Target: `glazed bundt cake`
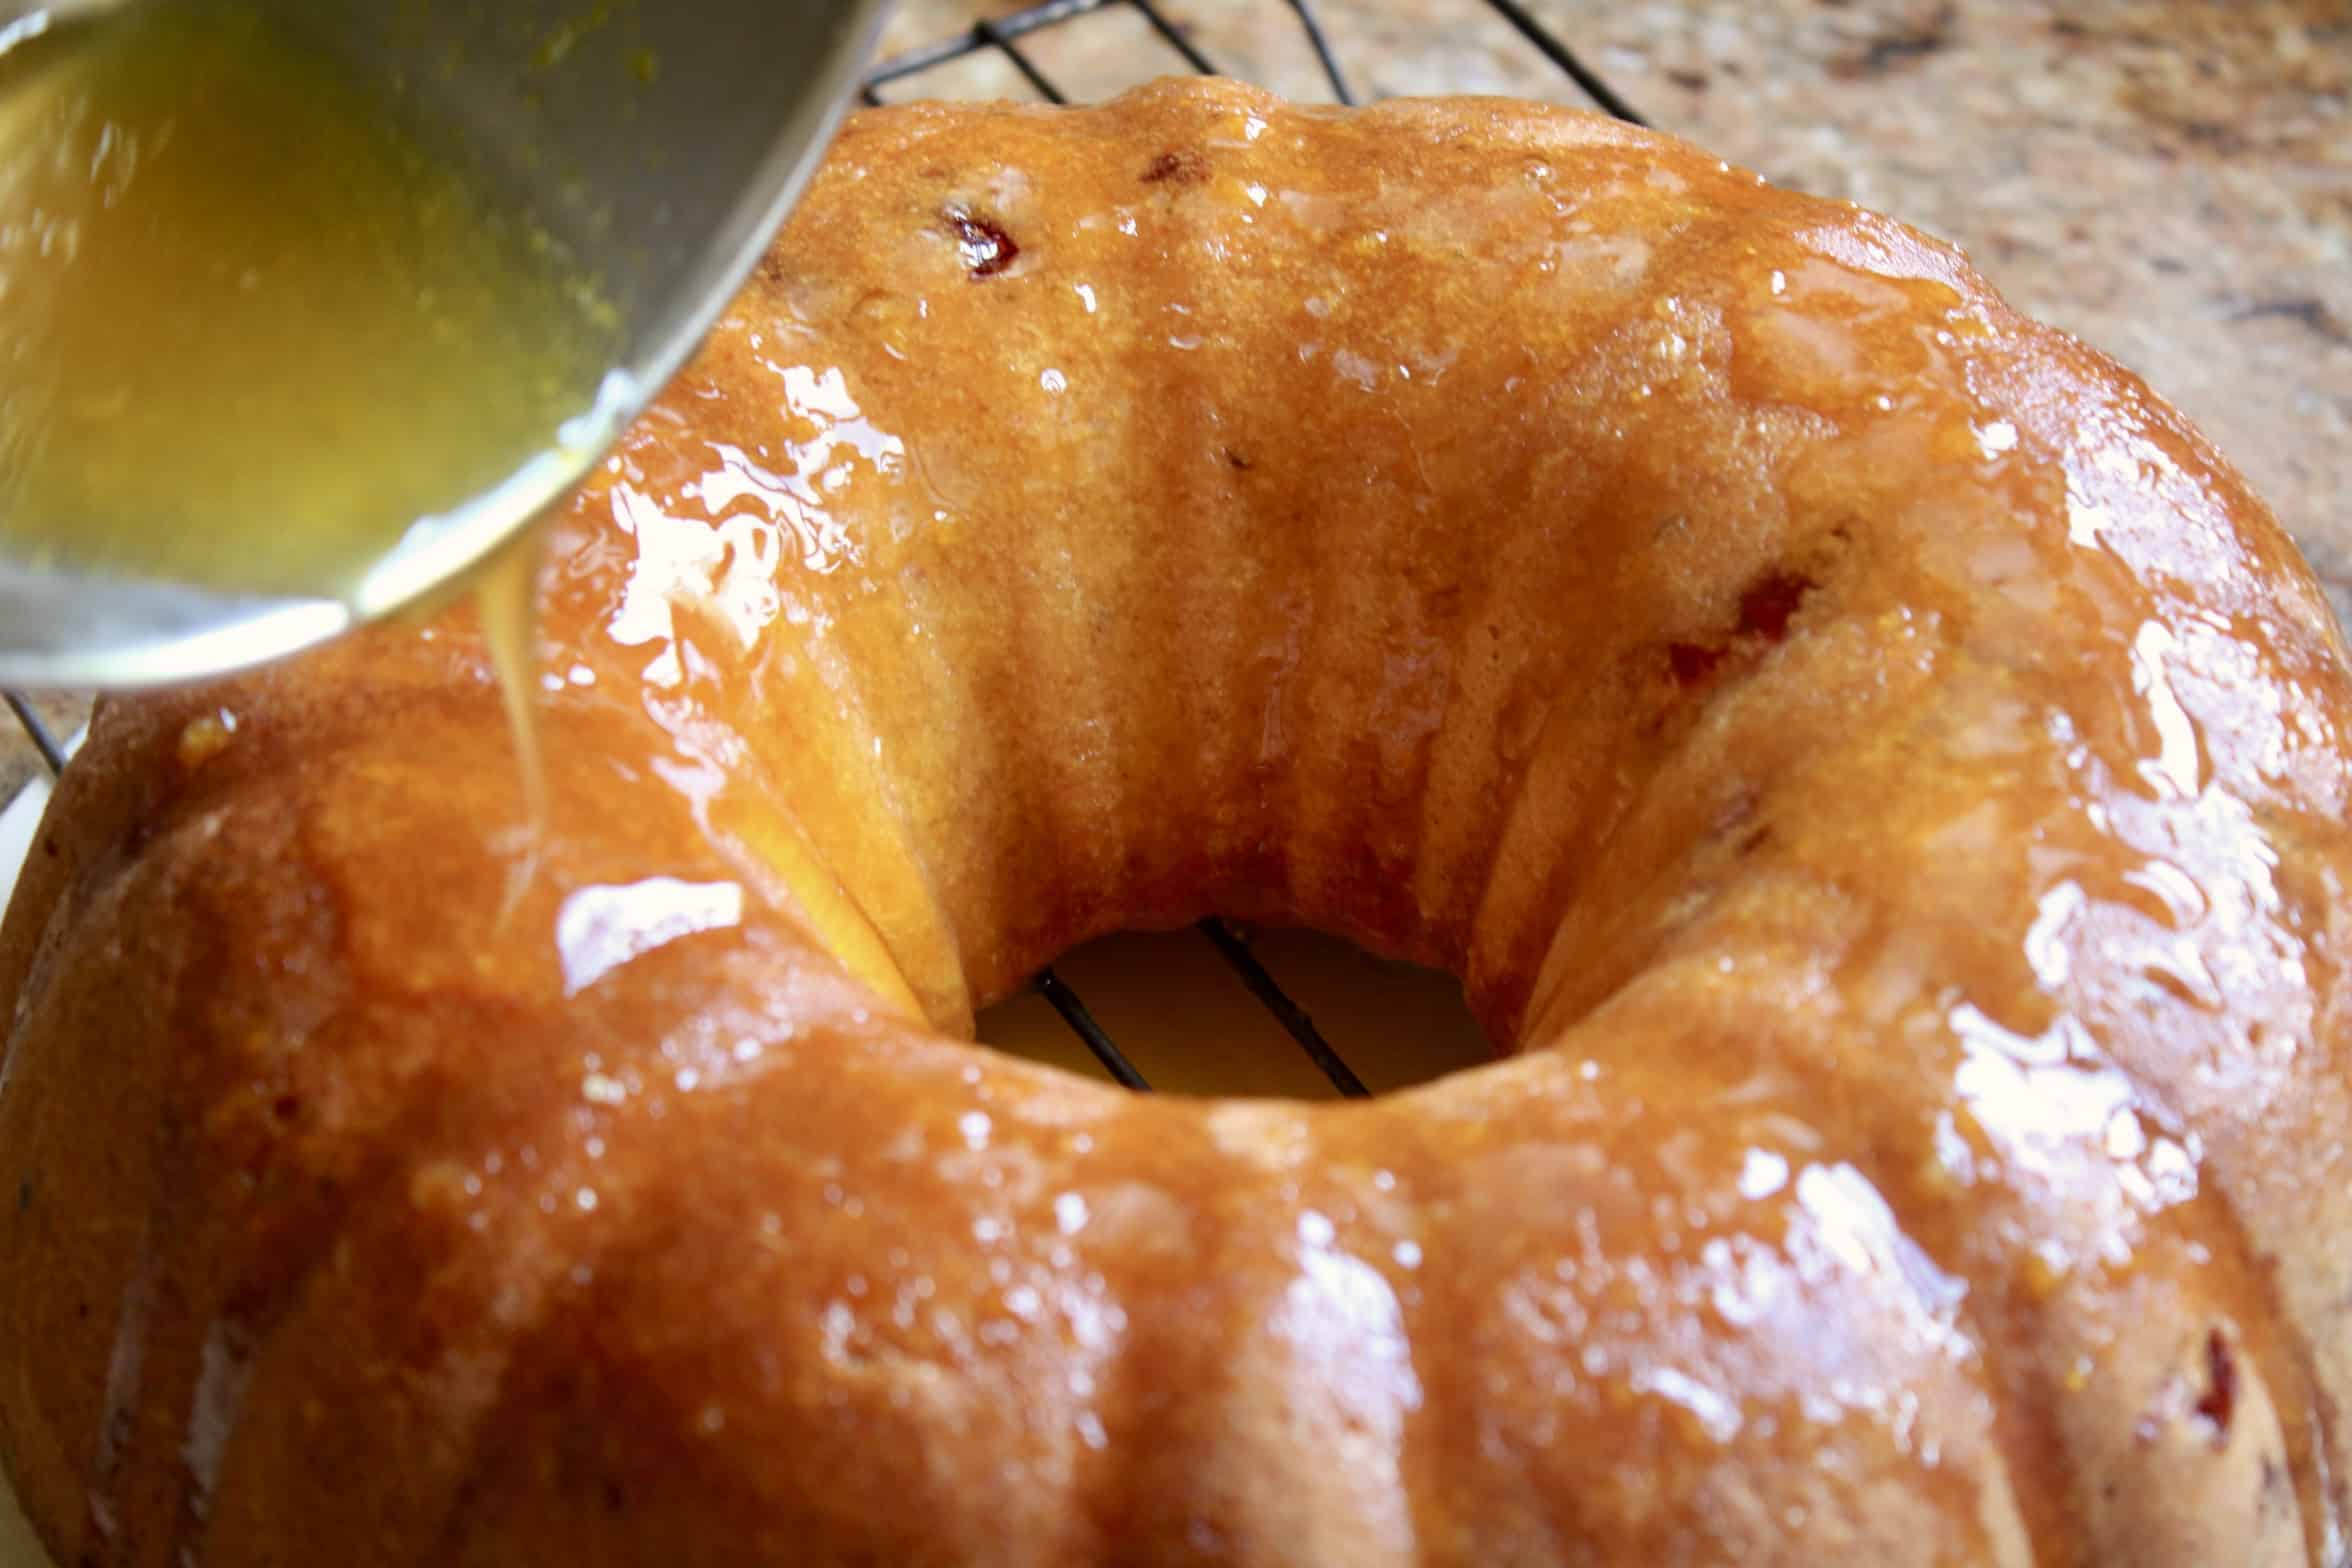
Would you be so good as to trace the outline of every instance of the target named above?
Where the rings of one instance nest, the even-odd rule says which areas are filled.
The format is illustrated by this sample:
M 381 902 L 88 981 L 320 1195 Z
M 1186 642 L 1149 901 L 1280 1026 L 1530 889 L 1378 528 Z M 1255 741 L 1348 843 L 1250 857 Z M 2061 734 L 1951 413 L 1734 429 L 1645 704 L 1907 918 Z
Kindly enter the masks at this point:
M 0 1429 L 10 1474 L 60 1562 L 80 1564 L 2344 1564 L 2352 1335 L 2352 906 L 2346 649 L 2294 549 L 2228 465 L 2125 371 L 2005 308 L 1951 248 L 1594 116 L 1491 101 L 1306 111 L 1231 84 L 1181 84 L 1082 111 L 908 106 L 858 116 L 726 324 L 555 525 L 541 613 L 547 815 L 533 825 L 473 621 L 387 628 L 234 684 L 109 705 L 53 805 L 0 943 L 12 1018 L 0 1125 Z M 1343 1106 L 1134 1096 L 969 1044 L 972 1010 L 1090 934 L 1213 913 L 1314 926 L 1457 973 L 1504 1057 L 1405 1094 Z

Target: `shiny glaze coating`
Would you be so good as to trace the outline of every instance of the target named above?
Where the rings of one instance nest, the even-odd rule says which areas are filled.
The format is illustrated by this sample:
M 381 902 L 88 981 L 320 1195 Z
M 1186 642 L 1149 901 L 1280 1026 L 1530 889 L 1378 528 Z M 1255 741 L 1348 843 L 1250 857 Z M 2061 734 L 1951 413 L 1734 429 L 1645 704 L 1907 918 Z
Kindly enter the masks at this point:
M 6 928 L 0 983 L 16 1000 L 0 1136 L 0 1428 L 27 1505 L 63 1559 L 107 1563 L 2343 1563 L 2352 1240 L 2345 648 L 2282 532 L 2221 459 L 2127 373 L 2006 309 L 1948 247 L 1591 116 L 1487 101 L 1301 111 L 1237 86 L 1192 82 L 1081 111 L 915 106 L 859 116 L 731 319 L 558 526 L 542 627 L 550 819 L 529 827 L 481 648 L 462 612 L 219 689 L 111 706 L 60 793 Z M 959 1043 L 973 1007 L 1090 933 L 1210 912 L 1305 921 L 1456 972 L 1509 1059 L 1377 1102 L 1327 1106 L 1140 1098 Z

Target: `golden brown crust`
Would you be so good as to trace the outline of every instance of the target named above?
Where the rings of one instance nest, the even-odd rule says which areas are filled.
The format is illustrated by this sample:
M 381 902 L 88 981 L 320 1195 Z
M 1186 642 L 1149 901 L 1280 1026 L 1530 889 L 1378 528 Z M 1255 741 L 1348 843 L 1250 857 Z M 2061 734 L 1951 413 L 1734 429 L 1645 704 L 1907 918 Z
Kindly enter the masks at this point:
M 1566 111 L 1466 100 L 1325 113 L 1198 82 L 1072 112 L 915 106 L 858 116 L 731 319 L 561 522 L 545 615 L 550 826 L 531 839 L 470 621 L 383 632 L 231 687 L 111 706 L 61 792 L 0 944 L 0 986 L 17 999 L 1 1128 L 0 1435 L 28 1507 L 62 1557 L 100 1562 L 2340 1563 L 2352 1370 L 2352 1177 L 2345 650 L 2293 549 L 2234 473 L 2126 372 L 2007 311 L 1956 254 L 1878 217 L 1773 190 L 1684 146 Z M 884 1000 L 900 984 L 943 1031 L 1071 942 L 1212 909 L 1301 920 L 1458 971 L 1512 1060 L 1366 1106 L 1139 1100 L 954 1042 Z

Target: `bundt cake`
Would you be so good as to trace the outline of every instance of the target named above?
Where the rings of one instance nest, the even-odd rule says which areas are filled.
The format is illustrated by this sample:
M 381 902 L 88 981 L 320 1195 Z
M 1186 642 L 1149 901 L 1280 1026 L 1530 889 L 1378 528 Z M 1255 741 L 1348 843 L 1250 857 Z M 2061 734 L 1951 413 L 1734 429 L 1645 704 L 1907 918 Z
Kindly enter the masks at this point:
M 1596 116 L 1494 101 L 1304 110 L 1232 84 L 1182 83 L 1082 111 L 913 105 L 859 115 L 723 327 L 552 528 L 541 624 L 546 816 L 531 821 L 475 624 L 463 609 L 224 685 L 108 705 L 50 811 L 0 944 L 12 1020 L 0 1113 L 0 1430 L 10 1475 L 61 1563 L 180 1564 L 2344 1564 L 2352 1457 L 2352 908 L 2347 651 L 2287 537 L 2220 456 L 2125 371 L 2006 308 L 1952 248 Z M 1090 934 L 1216 913 L 1314 926 L 1457 973 L 1502 1058 L 1404 1094 L 1332 1106 L 1136 1096 L 971 1045 L 971 1011 Z

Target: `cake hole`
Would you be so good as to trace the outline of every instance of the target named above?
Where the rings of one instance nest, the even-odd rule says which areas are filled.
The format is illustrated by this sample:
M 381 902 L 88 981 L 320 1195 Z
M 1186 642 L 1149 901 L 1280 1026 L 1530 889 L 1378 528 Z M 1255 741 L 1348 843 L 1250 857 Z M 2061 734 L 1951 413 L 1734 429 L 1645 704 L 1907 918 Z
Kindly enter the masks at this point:
M 1737 631 L 1744 636 L 1760 636 L 1773 644 L 1785 639 L 1790 624 L 1816 585 L 1811 579 L 1794 573 L 1772 572 L 1757 578 L 1742 595 Z
M 1666 648 L 1669 670 L 1677 685 L 1686 688 L 1698 686 L 1708 680 L 1727 656 L 1723 650 L 1692 643 L 1670 642 Z
M 1172 184 L 1180 187 L 1201 184 L 1210 178 L 1210 169 L 1207 156 L 1197 148 L 1183 148 L 1162 152 L 1146 166 L 1140 177 L 1144 184 Z
M 1086 944 L 1057 959 L 1052 968 L 1157 1093 L 1334 1100 L 1339 1092 L 1212 941 L 1199 930 L 1118 933 Z M 1443 973 L 1375 957 L 1342 940 L 1305 930 L 1235 928 L 1260 966 L 1305 1014 L 1335 1053 L 1374 1094 L 1389 1093 L 1493 1060 L 1497 1053 L 1468 1011 L 1459 983 Z M 1101 1081 L 1108 1073 L 1049 1002 L 1031 987 L 979 1015 L 979 1043 Z
M 2209 1328 L 2205 1346 L 2206 1388 L 2194 1406 L 2195 1413 L 2212 1427 L 2216 1446 L 2226 1445 L 2234 1414 L 2238 1375 L 2230 1345 L 2219 1327 Z

